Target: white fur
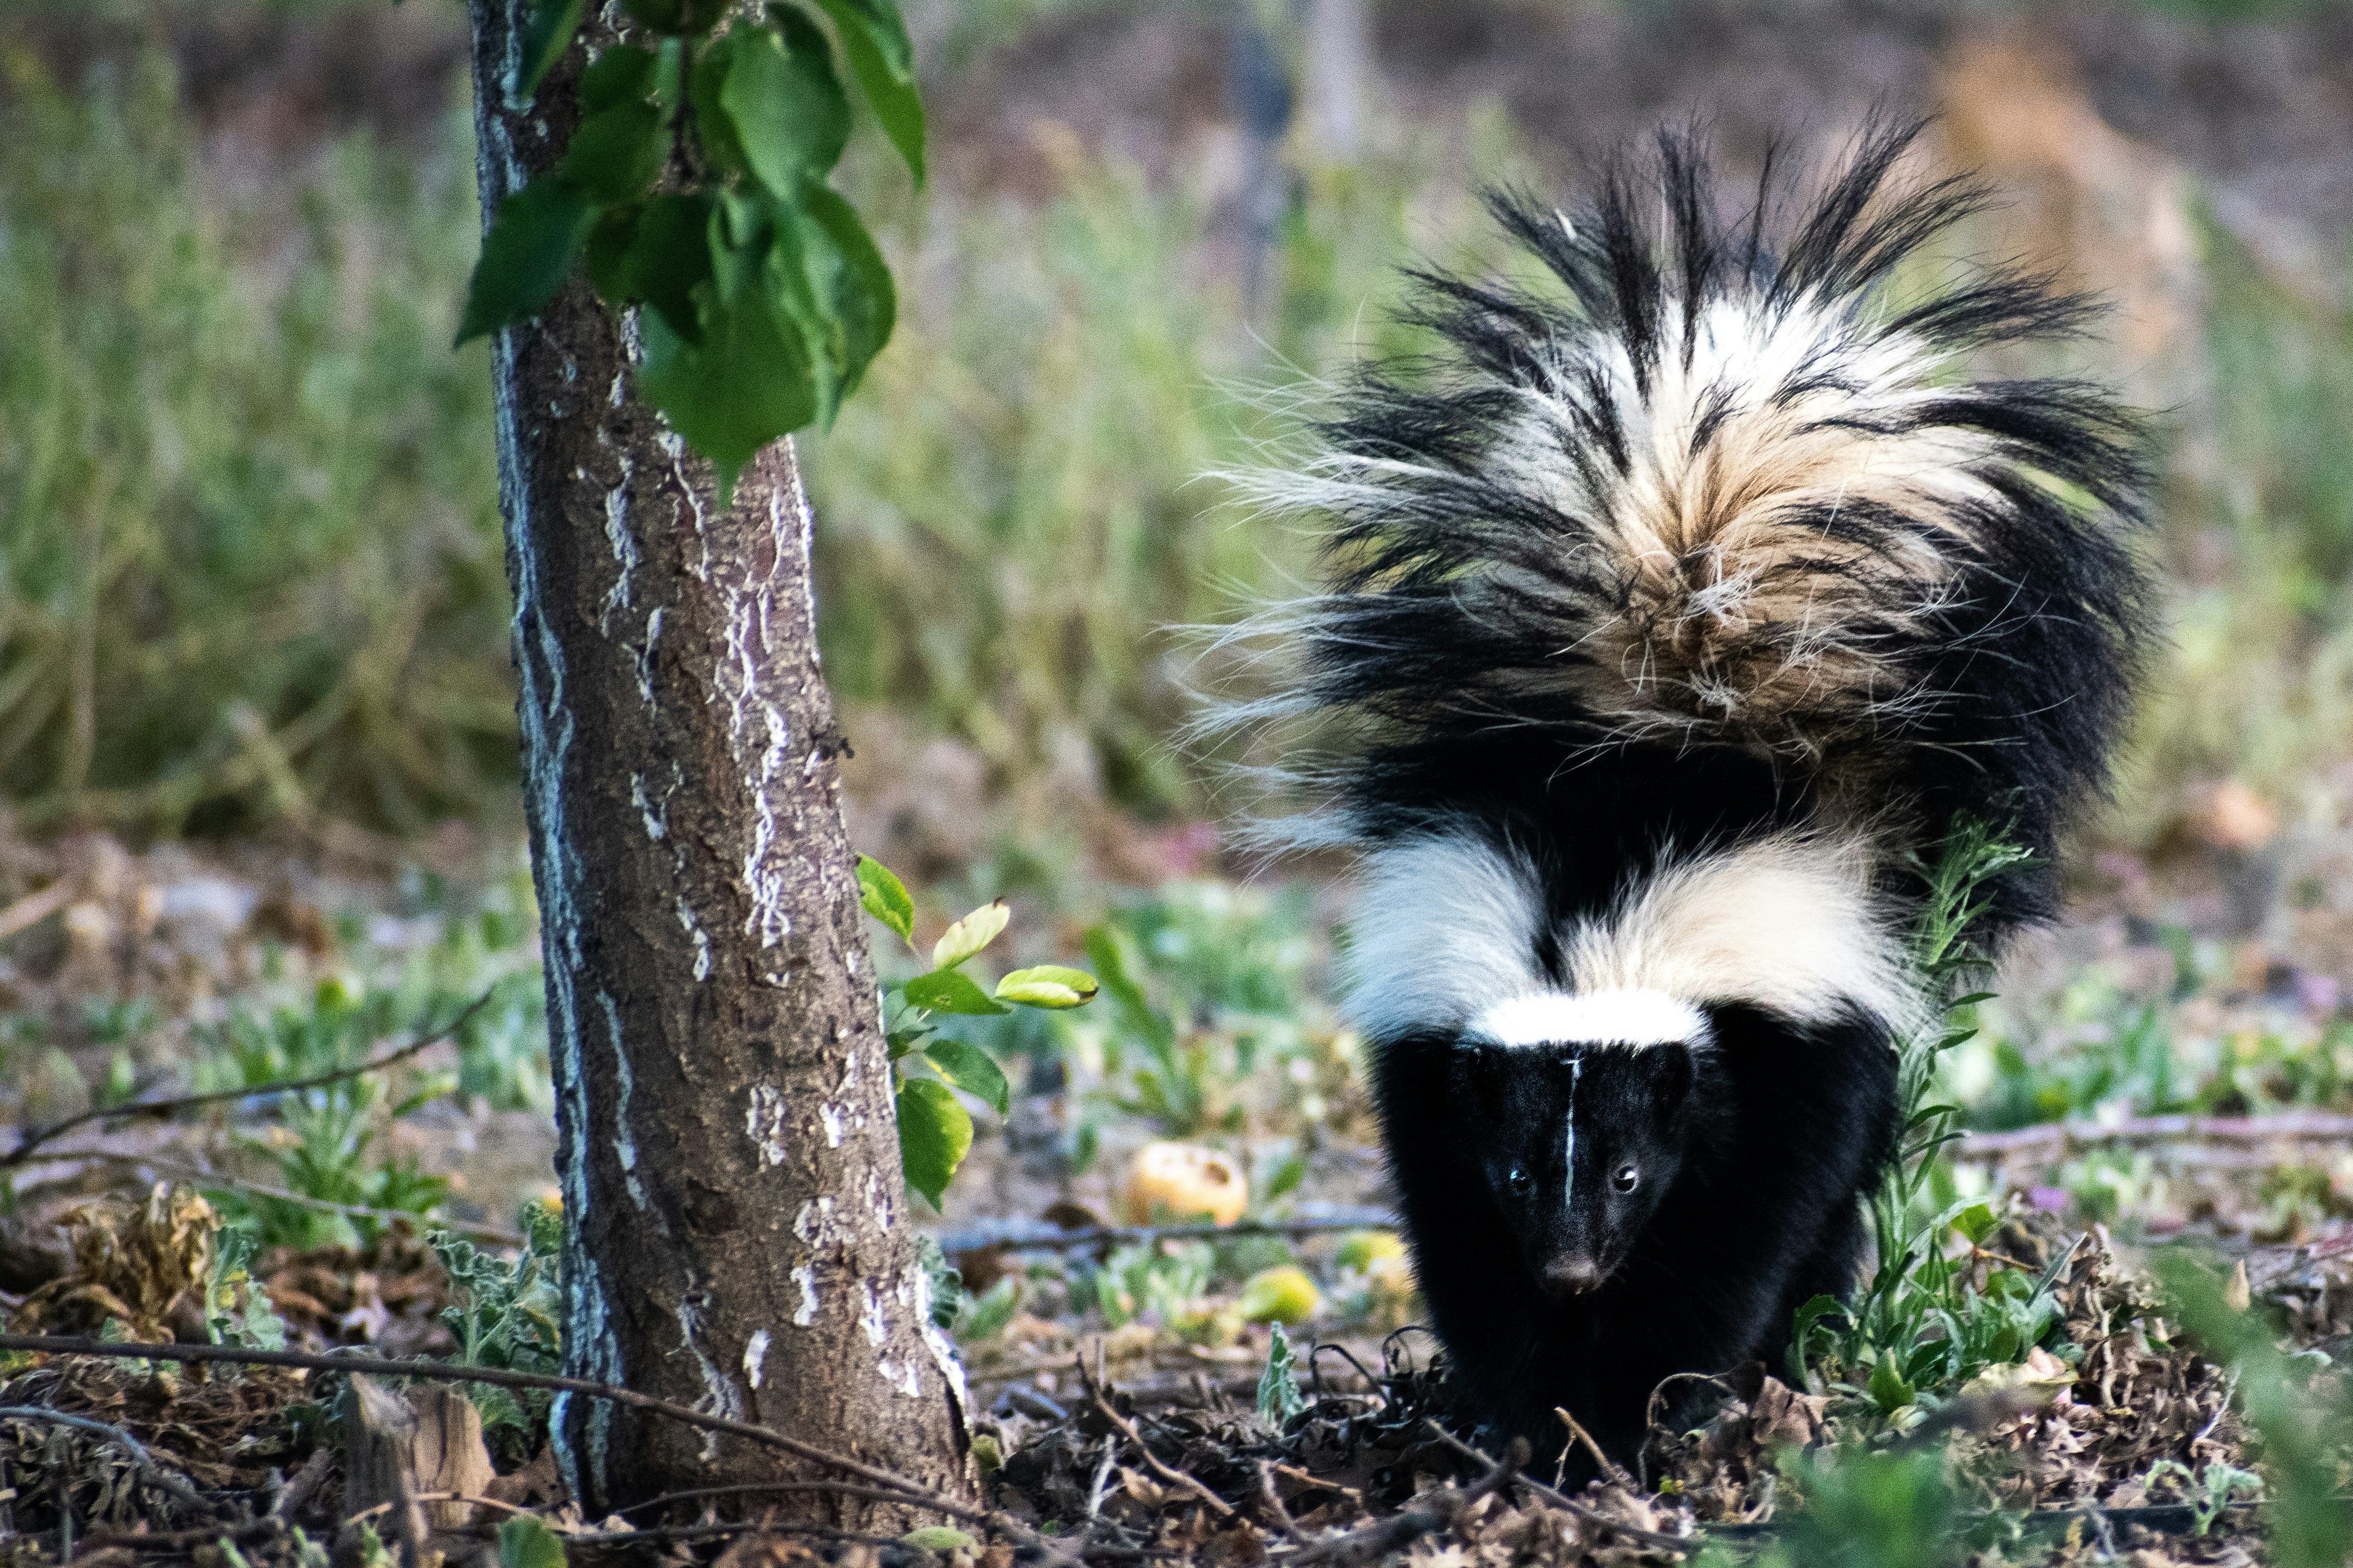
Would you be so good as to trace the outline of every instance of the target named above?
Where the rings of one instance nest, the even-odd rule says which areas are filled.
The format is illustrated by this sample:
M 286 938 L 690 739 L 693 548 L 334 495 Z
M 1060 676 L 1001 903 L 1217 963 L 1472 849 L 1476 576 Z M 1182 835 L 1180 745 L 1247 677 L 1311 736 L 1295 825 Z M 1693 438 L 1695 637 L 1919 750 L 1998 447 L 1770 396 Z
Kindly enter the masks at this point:
M 1870 855 L 1862 841 L 1793 831 L 1670 861 L 1632 888 L 1607 914 L 1577 920 L 1559 933 L 1566 984 L 1540 972 L 1535 959 L 1545 921 L 1541 879 L 1525 856 L 1462 829 L 1385 844 L 1371 853 L 1350 921 L 1348 1018 L 1372 1038 L 1395 1037 L 1415 1028 L 1459 1030 L 1504 1044 L 1578 1041 L 1648 1044 L 1706 1038 L 1705 1004 L 1746 1004 L 1797 1024 L 1821 1024 L 1859 1013 L 1900 1034 L 1918 1024 L 1921 1001 L 1890 919 L 1873 891 Z
M 1505 1047 L 1578 1042 L 1643 1047 L 1673 1043 L 1704 1044 L 1710 1035 L 1706 1016 L 1687 1001 L 1658 991 L 1615 988 L 1575 994 L 1548 990 L 1506 998 L 1491 1005 L 1476 1017 L 1467 1034 Z
M 1356 1028 L 1376 1038 L 1395 1037 L 1412 1027 L 1460 1028 L 1498 998 L 1543 987 L 1534 959 L 1542 920 L 1542 894 L 1536 872 L 1525 858 L 1466 832 L 1427 836 L 1387 845 L 1371 853 L 1351 915 L 1347 1014 Z
M 1920 1005 L 1905 954 L 1891 933 L 1891 921 L 1872 891 L 1869 853 L 1862 842 L 1789 832 L 1670 864 L 1634 888 L 1605 919 L 1580 921 L 1563 936 L 1566 965 L 1577 989 L 1643 988 L 1704 1002 L 1746 1004 L 1800 1024 L 1823 1024 L 1846 1012 L 1862 1012 L 1900 1031 L 1912 1026 Z

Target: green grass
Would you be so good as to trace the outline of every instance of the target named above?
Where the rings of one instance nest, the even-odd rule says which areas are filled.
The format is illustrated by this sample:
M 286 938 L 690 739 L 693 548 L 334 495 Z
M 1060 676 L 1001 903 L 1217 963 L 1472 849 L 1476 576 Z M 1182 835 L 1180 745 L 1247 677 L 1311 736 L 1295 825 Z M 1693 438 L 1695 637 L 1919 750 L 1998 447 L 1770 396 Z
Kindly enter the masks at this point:
M 68 88 L 16 53 L 0 123 L 0 784 L 33 825 L 79 818 L 165 830 L 329 814 L 409 830 L 487 804 L 512 775 L 514 748 L 486 360 L 448 350 L 455 302 L 475 243 L 470 157 L 455 124 L 442 152 L 418 162 L 355 138 L 327 150 L 289 184 L 247 193 L 204 168 L 169 69 L 155 57 Z

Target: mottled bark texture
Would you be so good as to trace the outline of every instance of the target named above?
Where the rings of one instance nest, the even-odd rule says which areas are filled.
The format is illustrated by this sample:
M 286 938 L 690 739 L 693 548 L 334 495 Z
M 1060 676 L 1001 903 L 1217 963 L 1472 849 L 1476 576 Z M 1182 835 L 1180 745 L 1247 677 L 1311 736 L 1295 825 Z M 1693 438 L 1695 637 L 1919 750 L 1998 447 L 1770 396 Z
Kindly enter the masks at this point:
M 789 443 L 772 447 L 744 473 L 732 512 L 715 509 L 710 473 L 633 394 L 626 332 L 576 281 L 535 321 L 496 340 L 500 463 L 512 586 L 533 860 L 541 907 L 565 1214 L 565 1370 L 786 1431 L 954 1492 L 967 1487 L 960 1376 L 950 1345 L 932 1328 L 902 1184 L 876 984 L 838 801 L 838 736 L 814 645 L 807 511 Z M 793 1459 L 616 1406 L 566 1397 L 556 1408 L 558 1454 L 588 1517 L 672 1489 L 795 1474 Z M 524 112 L 511 99 L 527 0 L 473 0 L 480 174 L 485 210 L 548 165 L 572 123 L 575 50 Z M 786 1513 L 867 1523 L 870 1505 L 805 1494 L 772 1500 Z

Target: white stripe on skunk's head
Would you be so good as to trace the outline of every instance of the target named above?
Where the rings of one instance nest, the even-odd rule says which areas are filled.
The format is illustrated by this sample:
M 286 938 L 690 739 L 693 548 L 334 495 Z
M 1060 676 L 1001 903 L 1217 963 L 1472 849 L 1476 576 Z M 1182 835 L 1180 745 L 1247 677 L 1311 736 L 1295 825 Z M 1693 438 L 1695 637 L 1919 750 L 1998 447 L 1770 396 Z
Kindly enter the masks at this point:
M 1664 861 L 1603 913 L 1553 926 L 1542 874 L 1529 856 L 1466 827 L 1390 842 L 1371 852 L 1350 921 L 1347 1017 L 1370 1038 L 1386 1040 L 1419 1031 L 1456 1033 L 1501 1044 L 1704 1042 L 1709 1005 L 1747 1005 L 1799 1025 L 1822 1025 L 1859 1015 L 1895 1035 L 1915 1026 L 1921 1008 L 1892 912 L 1873 893 L 1869 851 L 1858 841 L 1793 831 Z
M 1696 1046 L 1706 1045 L 1712 1033 L 1705 1015 L 1691 1003 L 1662 992 L 1632 989 L 1608 989 L 1579 994 L 1548 990 L 1505 998 L 1489 1006 L 1472 1021 L 1463 1037 L 1508 1047 L 1577 1043 L 1640 1047 L 1680 1043 Z

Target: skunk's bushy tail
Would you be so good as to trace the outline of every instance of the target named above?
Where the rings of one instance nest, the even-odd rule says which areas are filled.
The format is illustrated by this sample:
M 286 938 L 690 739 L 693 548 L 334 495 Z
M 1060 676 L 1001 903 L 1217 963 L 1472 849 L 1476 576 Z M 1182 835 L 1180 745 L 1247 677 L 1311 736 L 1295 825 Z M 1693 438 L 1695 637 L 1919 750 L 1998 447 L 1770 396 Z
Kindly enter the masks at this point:
M 1276 613 L 1307 664 L 1297 688 L 1241 715 L 1341 713 L 1367 731 L 1346 785 L 1361 808 L 1388 805 L 1380 763 L 1504 731 L 1557 741 L 1563 759 L 1624 745 L 1728 749 L 1764 759 L 1821 795 L 1866 804 L 1901 796 L 1923 826 L 1961 810 L 2014 821 L 2042 848 L 2057 816 L 2102 783 L 2148 626 L 2137 542 L 2145 479 L 2141 422 L 2096 385 L 2060 379 L 1964 379 L 1961 357 L 1991 344 L 2074 333 L 2089 307 L 2021 273 L 1998 269 L 1926 288 L 1924 245 L 1979 205 L 1979 192 L 1957 181 L 1906 184 L 1895 171 L 1919 131 L 1875 126 L 1820 193 L 1788 215 L 1775 178 L 1737 222 L 1719 217 L 1704 154 L 1691 138 L 1662 137 L 1655 157 L 1620 162 L 1590 206 L 1567 214 L 1508 193 L 1490 197 L 1493 212 L 1544 275 L 1538 286 L 1420 271 L 1412 315 L 1447 345 L 1434 363 L 1366 369 L 1345 391 L 1312 462 L 1260 479 L 1265 501 L 1328 519 L 1328 590 Z

